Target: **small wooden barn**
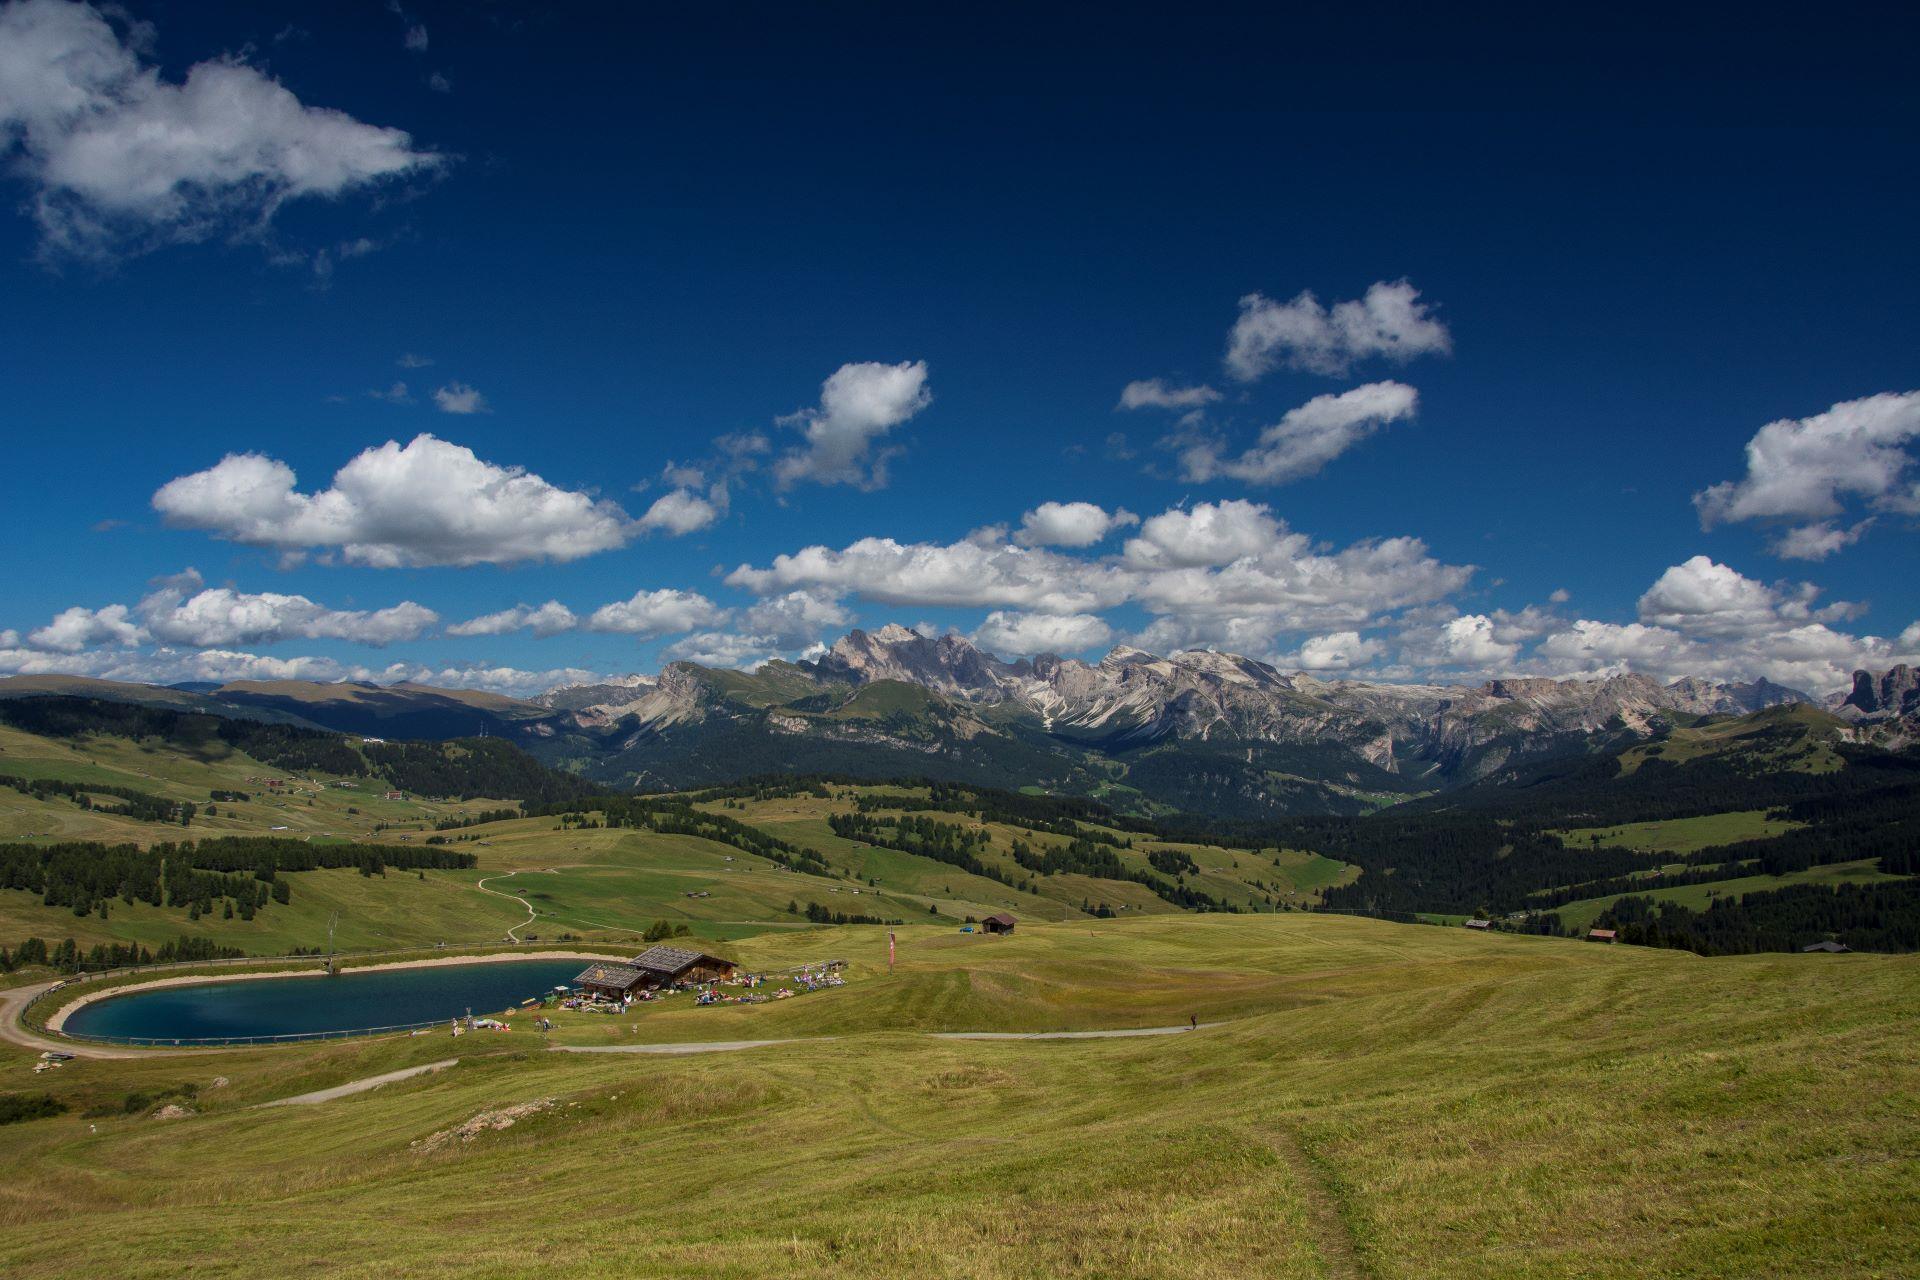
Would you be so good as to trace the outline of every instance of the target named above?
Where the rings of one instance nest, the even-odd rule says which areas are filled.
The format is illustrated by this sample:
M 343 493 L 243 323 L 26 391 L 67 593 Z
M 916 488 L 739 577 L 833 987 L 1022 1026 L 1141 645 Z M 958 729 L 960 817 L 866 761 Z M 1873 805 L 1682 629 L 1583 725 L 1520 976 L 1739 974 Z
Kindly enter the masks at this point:
M 983 932 L 994 935 L 1009 935 L 1014 931 L 1017 921 L 1014 916 L 1004 913 L 998 913 L 984 918 L 981 922 Z
M 1464 923 L 1464 927 L 1468 929 L 1485 931 L 1492 929 L 1492 922 L 1486 919 L 1478 918 L 1469 918 Z
M 1596 928 L 1590 930 L 1586 937 L 1587 941 L 1611 945 L 1617 943 L 1617 931 L 1609 929 L 1603 929 Z
M 1852 950 L 1848 946 L 1833 940 L 1825 940 L 1801 948 L 1804 953 L 1814 953 L 1818 952 L 1833 953 L 1846 953 Z

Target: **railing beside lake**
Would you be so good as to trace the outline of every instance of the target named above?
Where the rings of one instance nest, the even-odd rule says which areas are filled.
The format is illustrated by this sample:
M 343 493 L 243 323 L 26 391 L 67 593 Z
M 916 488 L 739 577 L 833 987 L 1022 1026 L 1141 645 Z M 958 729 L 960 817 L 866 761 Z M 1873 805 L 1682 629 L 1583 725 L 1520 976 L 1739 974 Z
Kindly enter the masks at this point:
M 285 1043 L 291 1042 L 340 1039 L 449 1027 L 458 1022 L 459 1018 L 437 1018 L 429 1021 L 352 1029 L 265 1035 L 213 1037 L 155 1037 L 102 1035 L 64 1030 L 58 1033 L 65 1038 L 83 1042 L 141 1047 L 195 1047 Z

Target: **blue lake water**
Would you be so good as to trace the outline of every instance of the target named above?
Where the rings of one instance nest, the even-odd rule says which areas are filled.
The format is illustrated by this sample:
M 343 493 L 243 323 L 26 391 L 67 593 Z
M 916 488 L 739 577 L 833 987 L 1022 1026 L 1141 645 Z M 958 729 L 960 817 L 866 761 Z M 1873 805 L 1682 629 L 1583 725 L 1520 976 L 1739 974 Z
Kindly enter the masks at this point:
M 95 1001 L 73 1012 L 64 1024 L 67 1031 L 91 1036 L 195 1040 L 334 1032 L 451 1019 L 471 1010 L 475 1015 L 496 1014 L 572 980 L 589 964 L 588 959 L 511 961 L 321 976 L 220 982 L 156 989 Z

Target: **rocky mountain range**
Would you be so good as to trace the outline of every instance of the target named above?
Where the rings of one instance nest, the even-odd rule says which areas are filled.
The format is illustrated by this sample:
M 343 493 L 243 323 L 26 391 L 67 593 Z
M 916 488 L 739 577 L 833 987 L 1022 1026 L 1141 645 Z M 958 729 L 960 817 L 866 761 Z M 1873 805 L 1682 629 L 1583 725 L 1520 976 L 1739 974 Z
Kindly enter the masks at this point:
M 1920 739 L 1920 676 L 1906 666 L 1857 675 L 1851 689 L 1818 705 L 1805 693 L 1761 680 L 1741 684 L 1686 677 L 1666 684 L 1636 673 L 1573 679 L 1507 678 L 1471 685 L 1390 684 L 1285 672 L 1250 658 L 1199 649 L 1160 655 L 1121 646 L 1094 663 L 1048 655 L 1006 662 L 956 635 L 928 637 L 898 625 L 848 633 L 815 661 L 769 663 L 750 673 L 675 662 L 656 676 L 629 676 L 553 690 L 533 700 L 415 685 L 249 683 L 177 691 L 51 676 L 0 680 L 0 697 L 71 693 L 169 704 L 392 738 L 505 737 L 550 763 L 616 785 L 658 788 L 714 783 L 757 773 L 816 772 L 871 776 L 932 776 L 1097 795 L 1123 807 L 1188 809 L 1229 816 L 1362 811 L 1414 795 L 1449 790 L 1537 761 L 1596 752 L 1666 734 L 1679 725 L 1798 703 L 1836 738 L 1898 746 Z
M 1321 679 L 1230 654 L 1192 649 L 1164 656 L 1122 646 L 1094 664 L 1051 656 L 1005 662 L 956 635 L 928 637 L 898 625 L 852 632 L 815 662 L 771 663 L 749 675 L 674 663 L 653 682 L 557 690 L 537 701 L 572 715 L 578 727 L 605 734 L 643 784 L 654 770 L 676 771 L 665 750 L 671 743 L 723 737 L 758 760 L 848 759 L 861 746 L 894 758 L 896 772 L 941 772 L 992 745 L 1053 758 L 1050 783 L 1098 790 L 1131 786 L 1172 803 L 1232 792 L 1234 809 L 1358 808 L 1405 793 L 1459 786 L 1520 760 L 1581 751 L 1622 739 L 1652 737 L 1689 718 L 1746 714 L 1783 703 L 1811 703 L 1807 694 L 1764 681 L 1730 685 L 1691 677 L 1666 684 L 1632 673 L 1592 679 L 1505 679 L 1474 686 L 1409 685 Z M 762 741 L 746 749 L 751 727 Z
M 1877 740 L 1888 743 L 1904 743 L 1920 740 L 1920 673 L 1904 663 L 1878 675 L 1865 671 L 1856 671 L 1850 689 L 1829 699 L 1828 706 L 1835 714 L 1872 734 Z

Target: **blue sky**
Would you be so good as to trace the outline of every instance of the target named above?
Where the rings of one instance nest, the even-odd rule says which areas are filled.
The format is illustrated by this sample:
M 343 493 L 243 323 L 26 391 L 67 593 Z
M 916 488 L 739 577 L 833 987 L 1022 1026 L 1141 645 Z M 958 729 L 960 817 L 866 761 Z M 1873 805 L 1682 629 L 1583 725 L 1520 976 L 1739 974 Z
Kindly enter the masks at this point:
M 164 680 L 371 674 L 530 691 L 578 673 L 648 672 L 681 655 L 742 664 L 890 621 L 969 633 L 1002 653 L 1219 646 L 1328 676 L 1450 680 L 1623 669 L 1777 679 L 1826 693 L 1852 670 L 1917 654 L 1920 384 L 1912 300 L 1920 272 L 1915 99 L 1899 59 L 1915 30 L 1832 14 L 1826 30 L 1605 14 L 1574 30 L 1535 15 L 1426 26 L 1399 18 L 984 12 L 937 20 L 877 8 L 668 10 L 616 5 L 132 5 L 128 14 L 29 0 L 0 6 L 0 133 L 9 202 L 0 213 L 0 410 L 11 463 L 0 476 L 11 536 L 0 668 Z

